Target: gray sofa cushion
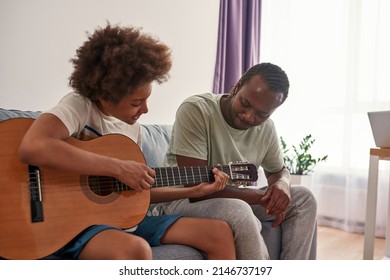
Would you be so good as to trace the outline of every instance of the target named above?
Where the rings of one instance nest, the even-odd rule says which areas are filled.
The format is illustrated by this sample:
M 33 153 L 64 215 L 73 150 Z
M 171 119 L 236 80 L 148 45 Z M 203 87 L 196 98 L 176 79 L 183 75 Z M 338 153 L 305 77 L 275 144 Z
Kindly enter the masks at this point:
M 13 110 L 9 110 L 1 108 L 0 109 L 0 121 L 2 121 L 13 118 L 36 118 L 38 115 L 39 117 L 40 112 L 30 111 Z
M 159 125 L 155 124 L 153 125 L 141 125 L 142 145 L 142 149 L 147 165 L 151 167 L 161 167 L 166 152 L 168 148 L 171 133 L 172 129 L 172 125 Z
M 201 260 L 205 259 L 206 256 L 202 253 L 195 249 L 191 247 L 180 245 L 161 245 L 156 247 L 152 247 L 153 257 L 153 259 L 158 260 Z

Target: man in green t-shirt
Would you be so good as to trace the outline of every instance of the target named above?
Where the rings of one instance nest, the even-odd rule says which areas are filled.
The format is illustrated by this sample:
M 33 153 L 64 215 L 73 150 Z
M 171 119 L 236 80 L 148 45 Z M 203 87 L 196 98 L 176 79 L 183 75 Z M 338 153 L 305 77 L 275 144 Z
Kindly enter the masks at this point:
M 276 131 L 270 116 L 287 99 L 289 87 L 288 77 L 280 67 L 270 63 L 261 63 L 250 68 L 237 83 L 230 94 L 217 95 L 208 93 L 193 96 L 185 100 L 178 109 L 173 129 L 171 142 L 165 161 L 166 165 L 194 166 L 223 164 L 239 161 L 249 162 L 263 168 L 268 182 L 267 190 L 258 188 L 238 188 L 230 185 L 223 190 L 201 198 L 196 201 L 185 199 L 158 205 L 155 210 L 160 213 L 225 219 L 231 226 L 234 232 L 237 255 L 238 259 L 269 259 L 268 250 L 261 233 L 263 221 L 273 221 L 272 227 L 280 226 L 282 234 L 280 256 L 271 256 L 272 258 L 291 259 L 316 259 L 316 201 L 309 189 L 301 186 L 290 187 L 290 175 L 284 164 Z

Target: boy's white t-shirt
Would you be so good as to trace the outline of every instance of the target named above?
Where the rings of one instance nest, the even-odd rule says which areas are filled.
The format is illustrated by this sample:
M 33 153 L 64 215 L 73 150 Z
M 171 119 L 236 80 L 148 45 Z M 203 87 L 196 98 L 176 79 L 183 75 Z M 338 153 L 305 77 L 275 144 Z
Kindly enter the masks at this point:
M 141 148 L 141 132 L 140 125 L 137 121 L 134 125 L 130 125 L 114 117 L 104 115 L 92 101 L 74 92 L 71 92 L 63 97 L 57 105 L 44 113 L 50 113 L 58 117 L 62 121 L 69 131 L 69 136 L 73 136 L 81 140 L 89 140 L 103 135 L 115 133 L 121 134 L 126 136 L 133 140 Z
M 132 125 L 130 125 L 114 117 L 104 115 L 91 100 L 73 92 L 71 92 L 63 97 L 57 105 L 44 113 L 49 113 L 55 115 L 62 121 L 69 131 L 69 136 L 73 136 L 80 140 L 90 140 L 103 135 L 115 133 L 125 135 L 134 141 L 141 149 L 141 128 L 138 122 Z M 129 232 L 134 232 L 137 226 L 125 230 Z

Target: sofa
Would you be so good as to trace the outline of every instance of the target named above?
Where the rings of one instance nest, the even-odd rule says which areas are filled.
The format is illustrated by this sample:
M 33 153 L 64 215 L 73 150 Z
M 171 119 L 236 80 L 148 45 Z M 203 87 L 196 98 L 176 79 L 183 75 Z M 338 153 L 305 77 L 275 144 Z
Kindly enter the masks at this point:
M 153 167 L 160 167 L 169 143 L 172 126 L 167 124 L 147 124 L 141 126 L 142 132 L 142 149 L 147 165 Z M 178 245 L 160 245 L 162 246 L 152 247 L 153 255 L 153 259 L 158 260 L 180 260 L 191 259 L 198 260 L 205 259 L 205 255 L 197 250 L 188 246 Z M 270 221 L 262 224 L 263 228 L 262 233 L 268 248 L 271 259 L 279 259 L 281 247 L 281 228 L 272 228 Z M 3 109 L 0 108 L 0 122 L 12 118 L 36 118 L 40 112 Z M 53 256 L 48 256 L 48 260 L 54 258 Z M 6 147 L 0 147 L 0 149 L 4 149 Z

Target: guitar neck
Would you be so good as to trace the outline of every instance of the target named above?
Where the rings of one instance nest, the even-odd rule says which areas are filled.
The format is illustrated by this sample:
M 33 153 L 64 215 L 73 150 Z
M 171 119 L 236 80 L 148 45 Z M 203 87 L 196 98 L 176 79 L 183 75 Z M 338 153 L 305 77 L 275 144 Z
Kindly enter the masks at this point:
M 152 168 L 155 172 L 155 183 L 150 187 L 163 187 L 170 186 L 183 185 L 198 184 L 204 182 L 214 182 L 214 175 L 212 172 L 213 166 L 192 166 L 186 167 L 180 166 L 182 167 L 160 167 Z M 114 179 L 115 181 L 115 189 L 118 191 L 124 191 L 132 188 L 122 183 L 118 180 Z M 232 173 L 231 172 L 231 167 L 227 165 L 225 166 L 215 166 L 220 170 L 228 174 Z
M 153 168 L 156 173 L 155 178 L 155 182 L 152 187 L 161 187 L 168 186 L 183 185 L 198 184 L 204 182 L 214 182 L 214 174 L 211 172 L 214 167 L 210 166 L 194 166 L 186 167 L 180 166 L 182 167 L 165 167 Z M 217 168 L 230 175 L 230 170 L 229 166 L 217 166 Z

